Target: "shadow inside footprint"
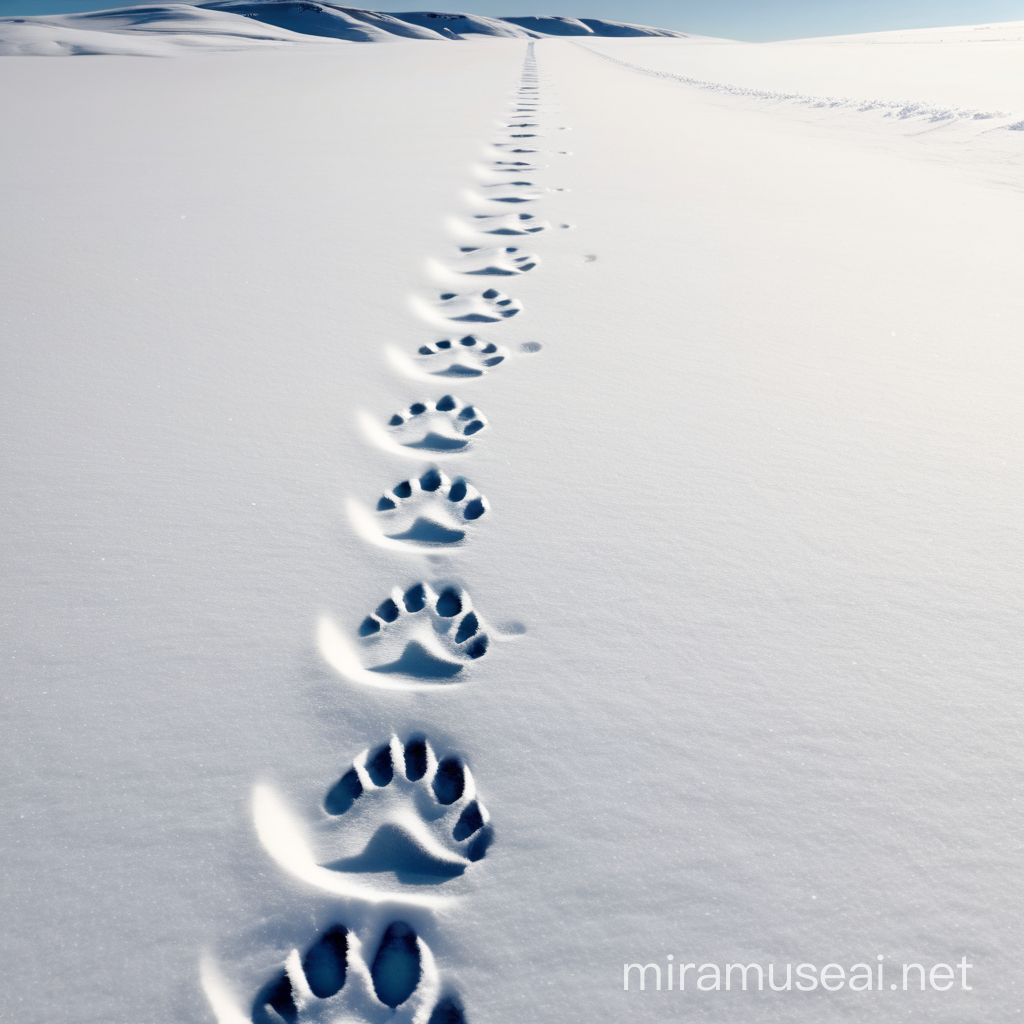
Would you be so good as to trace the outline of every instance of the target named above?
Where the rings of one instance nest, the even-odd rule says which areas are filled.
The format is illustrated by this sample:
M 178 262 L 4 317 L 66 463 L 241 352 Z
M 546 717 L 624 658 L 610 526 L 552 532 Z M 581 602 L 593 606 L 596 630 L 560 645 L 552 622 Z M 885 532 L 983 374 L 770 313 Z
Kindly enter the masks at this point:
M 258 992 L 252 1008 L 251 1018 L 254 1024 L 280 1024 L 280 1020 L 284 1020 L 287 1024 L 298 1024 L 298 1008 L 294 999 L 291 983 L 286 973 L 283 972 Z M 268 1007 L 274 1011 L 273 1015 L 267 1012 Z
M 483 375 L 483 371 L 479 369 L 464 366 L 460 364 L 454 364 L 444 370 L 434 372 L 434 376 L 455 377 L 478 377 Z
M 406 540 L 429 544 L 451 544 L 459 542 L 465 539 L 465 531 L 451 529 L 423 517 L 418 517 L 414 522 L 405 532 L 387 535 L 392 539 L 399 540 Z
M 319 999 L 330 998 L 339 992 L 345 984 L 347 972 L 347 953 L 348 947 L 347 930 L 339 925 L 331 928 L 310 948 L 302 962 L 303 971 L 312 992 Z
M 395 1008 L 404 1002 L 412 995 L 419 983 L 421 975 L 421 958 L 416 934 L 408 924 L 398 921 L 388 927 L 371 968 L 372 982 L 378 999 L 386 1005 Z
M 384 665 L 374 666 L 368 670 L 384 674 L 397 674 L 426 679 L 449 678 L 462 671 L 463 666 L 437 657 L 416 640 L 408 642 L 400 657 L 395 661 Z
M 323 865 L 330 870 L 358 873 L 379 873 L 392 872 L 403 884 L 438 884 L 463 874 L 465 870 L 465 864 L 441 859 L 427 851 L 401 826 L 391 823 L 384 823 L 375 833 L 362 853 Z
M 460 1006 L 450 997 L 446 997 L 437 1004 L 431 1014 L 428 1024 L 464 1024 L 465 1018 Z
M 466 447 L 469 442 L 461 439 L 444 436 L 432 431 L 419 441 L 404 444 L 408 448 L 435 451 L 457 451 Z

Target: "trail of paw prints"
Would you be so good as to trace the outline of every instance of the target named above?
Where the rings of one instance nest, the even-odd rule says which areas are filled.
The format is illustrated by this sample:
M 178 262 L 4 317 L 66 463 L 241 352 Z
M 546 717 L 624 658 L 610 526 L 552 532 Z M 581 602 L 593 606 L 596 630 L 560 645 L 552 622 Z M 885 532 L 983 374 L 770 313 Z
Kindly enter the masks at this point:
M 349 513 L 356 531 L 366 540 L 386 548 L 420 553 L 457 548 L 466 540 L 469 532 L 489 511 L 488 501 L 465 477 L 450 478 L 435 467 L 418 476 L 401 481 L 378 499 L 374 515 L 353 499 L 349 501 Z
M 426 401 L 416 402 L 391 416 L 385 428 L 367 414 L 359 413 L 359 419 L 369 437 L 381 447 L 394 453 L 417 458 L 427 453 L 442 457 L 465 452 L 488 426 L 487 419 L 475 405 L 465 403 L 451 395 L 444 395 L 435 402 Z
M 348 680 L 387 689 L 421 689 L 459 681 L 466 669 L 484 657 L 490 649 L 491 635 L 465 589 L 454 585 L 442 586 L 438 592 L 426 583 L 417 583 L 403 591 L 397 588 L 362 620 L 354 636 L 348 637 L 326 616 L 321 618 L 318 630 L 318 643 L 321 654 L 332 667 Z M 516 627 L 514 632 L 523 632 L 522 627 Z
M 331 925 L 303 952 L 293 948 L 281 970 L 258 992 L 250 1010 L 252 1024 L 326 1024 L 330 1022 L 365 1022 L 369 1024 L 463 1024 L 465 1019 L 461 1001 L 455 993 L 444 989 L 431 951 L 409 922 L 395 919 L 386 926 L 373 951 L 364 956 L 361 942 L 353 931 L 340 922 Z

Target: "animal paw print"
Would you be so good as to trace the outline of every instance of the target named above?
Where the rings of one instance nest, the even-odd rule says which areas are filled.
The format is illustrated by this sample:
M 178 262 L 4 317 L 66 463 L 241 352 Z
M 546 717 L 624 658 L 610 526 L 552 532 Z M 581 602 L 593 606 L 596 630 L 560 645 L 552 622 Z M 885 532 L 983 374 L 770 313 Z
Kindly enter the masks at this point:
M 488 650 L 489 640 L 465 590 L 449 586 L 436 594 L 428 585 L 417 583 L 403 593 L 397 589 L 363 620 L 358 630 L 366 654 L 375 658 L 390 657 L 394 660 L 366 667 L 372 672 L 430 679 L 450 678 L 460 673 L 467 664 L 484 656 Z
M 516 204 L 536 201 L 544 196 L 544 191 L 532 187 L 533 183 L 528 181 L 505 181 L 492 184 L 481 185 L 483 192 L 483 197 L 486 201 L 509 204 Z M 503 190 L 501 195 L 494 191 Z M 531 187 L 529 191 L 525 191 L 527 187 Z
M 537 219 L 534 215 L 525 213 L 513 214 L 483 214 L 475 215 L 472 219 L 474 229 L 486 234 L 499 235 L 517 235 L 536 234 L 550 229 L 550 222 Z
M 435 884 L 462 875 L 468 866 L 483 859 L 494 838 L 488 813 L 478 798 L 470 770 L 458 756 L 438 758 L 424 736 L 411 737 L 404 744 L 394 735 L 389 743 L 359 756 L 327 793 L 322 805 L 334 829 L 333 846 L 356 839 L 359 848 L 325 866 L 334 871 L 385 874 L 390 872 L 403 884 Z
M 506 357 L 505 350 L 490 342 L 484 343 L 471 334 L 456 340 L 446 339 L 419 347 L 418 353 L 424 363 L 433 364 L 440 362 L 449 363 L 445 368 L 427 370 L 435 376 L 454 377 L 478 377 L 502 363 Z
M 421 402 L 414 403 L 404 411 L 393 415 L 387 423 L 395 440 L 404 447 L 423 451 L 446 452 L 460 451 L 468 447 L 472 438 L 487 427 L 487 419 L 472 405 L 464 405 L 452 395 L 445 395 L 435 403 Z
M 463 247 L 459 250 L 463 255 L 449 263 L 449 267 L 457 273 L 469 276 L 514 276 L 533 270 L 539 261 L 535 255 L 521 252 L 516 246 L 507 247 Z
M 505 153 L 517 155 L 530 154 L 537 154 L 541 152 L 538 148 L 519 146 L 513 143 L 509 143 L 495 142 L 491 148 Z
M 491 171 L 498 173 L 503 173 L 507 174 L 520 173 L 539 169 L 538 165 L 529 163 L 528 161 L 516 161 L 494 160 L 491 165 Z
M 254 1001 L 251 1018 L 255 1024 L 307 1024 L 330 1021 L 392 1022 L 396 1024 L 463 1024 L 464 1016 L 459 998 L 449 993 L 439 996 L 441 990 L 432 953 L 408 922 L 396 920 L 387 925 L 371 960 L 363 958 L 361 944 L 353 932 L 340 923 L 329 926 L 303 954 L 293 948 L 279 974 L 261 990 Z
M 420 477 L 402 481 L 378 500 L 377 509 L 384 521 L 385 536 L 392 540 L 401 540 L 430 545 L 449 545 L 461 543 L 466 537 L 465 525 L 479 520 L 489 509 L 486 499 L 461 476 L 452 480 L 436 468 L 431 468 Z
M 461 323 L 496 323 L 514 316 L 521 311 L 523 305 L 492 286 L 481 293 L 471 294 L 460 294 L 452 292 L 442 293 L 439 297 L 438 311 L 448 320 Z

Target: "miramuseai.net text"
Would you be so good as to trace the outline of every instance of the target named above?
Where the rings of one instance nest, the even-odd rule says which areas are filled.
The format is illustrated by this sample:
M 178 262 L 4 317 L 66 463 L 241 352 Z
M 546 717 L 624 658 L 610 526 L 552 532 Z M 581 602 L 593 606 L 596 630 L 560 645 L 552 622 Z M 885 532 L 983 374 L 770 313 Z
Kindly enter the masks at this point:
M 668 955 L 664 965 L 631 963 L 623 964 L 623 988 L 627 991 L 655 991 L 702 992 L 757 989 L 781 992 L 810 992 L 818 989 L 833 992 L 846 988 L 853 991 L 927 991 L 972 990 L 968 974 L 973 967 L 965 955 L 957 964 L 923 963 L 886 964 L 884 955 L 878 955 L 873 963 L 857 963 L 847 967 L 833 962 L 820 967 L 809 963 L 776 965 L 729 963 L 723 964 L 674 962 L 674 956 Z

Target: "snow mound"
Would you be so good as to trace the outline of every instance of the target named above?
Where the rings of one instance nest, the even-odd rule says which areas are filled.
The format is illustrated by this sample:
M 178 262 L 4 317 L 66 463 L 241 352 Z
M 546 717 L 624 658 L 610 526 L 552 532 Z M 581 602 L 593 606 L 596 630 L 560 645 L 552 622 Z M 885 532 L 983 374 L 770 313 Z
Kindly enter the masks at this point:
M 425 12 L 404 12 L 391 15 L 411 25 L 430 29 L 447 39 L 459 39 L 467 36 L 480 35 L 504 38 L 533 38 L 536 34 L 511 23 L 510 20 L 469 14 Z
M 170 56 L 198 50 L 225 50 L 275 47 L 302 42 L 310 37 L 234 14 L 202 9 L 193 5 L 172 3 L 129 7 L 79 14 L 0 19 L 0 56 L 126 55 L 131 56 Z
M 298 33 L 357 42 L 381 42 L 396 38 L 432 39 L 437 40 L 445 37 L 429 28 L 408 23 L 387 14 L 301 0 L 215 0 L 197 5 L 207 9 L 223 11 L 253 19 Z
M 535 36 L 568 36 L 637 37 L 662 37 L 687 38 L 686 34 L 678 31 L 589 18 L 576 19 L 567 17 L 551 16 L 507 17 L 500 20 L 519 26 Z
M 280 46 L 312 41 L 383 42 L 401 39 L 456 40 L 472 37 L 535 38 L 546 36 L 684 36 L 674 31 L 598 20 L 554 17 L 497 18 L 455 13 L 417 12 L 390 14 L 305 0 L 214 0 L 198 4 L 174 3 L 117 8 L 80 14 L 0 18 L 0 56 L 126 55 L 169 56 L 199 49 L 224 50 Z
M 817 37 L 791 41 L 811 43 L 847 43 L 854 44 L 873 43 L 882 44 L 915 43 L 921 44 L 979 42 L 1009 42 L 1024 41 L 1024 21 L 1007 22 L 962 26 L 953 26 L 854 34 L 841 36 Z

